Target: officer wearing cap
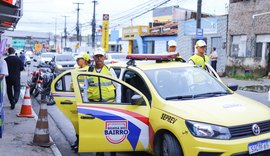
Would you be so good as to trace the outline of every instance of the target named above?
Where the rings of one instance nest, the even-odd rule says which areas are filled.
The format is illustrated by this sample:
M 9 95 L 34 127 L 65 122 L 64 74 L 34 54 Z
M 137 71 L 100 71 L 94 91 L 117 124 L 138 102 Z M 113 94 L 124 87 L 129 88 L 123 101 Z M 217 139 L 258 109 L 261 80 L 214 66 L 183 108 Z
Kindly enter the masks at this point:
M 79 70 L 85 70 L 87 71 L 89 67 L 88 65 L 90 60 L 90 56 L 86 53 L 82 52 L 83 53 L 80 53 L 77 57 L 76 61 L 78 66 L 76 69 Z
M 201 40 L 198 40 L 195 45 L 195 47 L 197 51 L 194 55 L 189 58 L 189 63 L 191 64 L 198 65 L 202 68 L 204 69 L 205 67 L 205 63 L 208 63 L 209 62 L 209 58 L 206 54 L 205 56 L 206 45 L 205 41 Z
M 168 43 L 168 53 L 172 52 L 176 52 L 176 49 L 177 45 L 175 40 L 169 40 Z
M 121 101 L 121 89 L 119 84 L 110 80 L 102 78 L 94 77 L 93 76 L 93 81 L 89 86 L 87 92 L 88 90 L 88 98 L 90 101 L 103 102 L 113 102 L 120 103 Z M 117 77 L 114 70 L 104 64 L 105 56 L 104 57 L 105 53 L 104 50 L 102 48 L 98 48 L 94 50 L 94 55 L 93 57 L 95 62 L 95 66 L 93 70 L 94 73 L 99 73 L 112 76 L 112 77 L 117 78 Z M 115 89 L 116 91 L 116 96 L 115 93 Z

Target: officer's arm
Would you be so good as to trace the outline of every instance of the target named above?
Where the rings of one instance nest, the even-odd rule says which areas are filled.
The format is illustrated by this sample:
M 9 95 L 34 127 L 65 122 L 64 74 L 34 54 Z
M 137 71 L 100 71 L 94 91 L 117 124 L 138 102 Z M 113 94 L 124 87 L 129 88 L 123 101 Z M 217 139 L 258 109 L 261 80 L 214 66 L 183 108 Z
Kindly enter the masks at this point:
M 118 103 L 121 103 L 121 85 L 120 84 L 113 81 L 113 85 L 115 86 L 116 90 L 116 101 L 114 102 Z M 110 68 L 110 72 L 112 75 L 112 77 L 117 78 L 117 76 L 113 68 Z

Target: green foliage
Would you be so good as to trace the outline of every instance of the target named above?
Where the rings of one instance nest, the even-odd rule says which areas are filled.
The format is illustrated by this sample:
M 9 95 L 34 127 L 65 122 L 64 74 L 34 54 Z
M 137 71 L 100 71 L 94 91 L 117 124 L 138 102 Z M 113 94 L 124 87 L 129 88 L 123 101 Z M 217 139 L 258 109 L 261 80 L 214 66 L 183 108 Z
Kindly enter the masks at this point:
M 241 74 L 229 74 L 228 77 L 237 79 L 238 80 L 257 80 L 260 78 L 251 74 L 239 75 Z

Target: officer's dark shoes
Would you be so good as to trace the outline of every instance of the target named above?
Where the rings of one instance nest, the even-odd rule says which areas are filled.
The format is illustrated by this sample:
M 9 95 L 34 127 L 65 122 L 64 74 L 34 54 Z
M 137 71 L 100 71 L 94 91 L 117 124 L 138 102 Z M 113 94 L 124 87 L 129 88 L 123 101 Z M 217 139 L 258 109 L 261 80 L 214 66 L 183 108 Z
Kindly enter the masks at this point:
M 104 152 L 98 152 L 97 151 L 96 156 L 104 156 Z
M 74 150 L 75 153 L 78 153 L 78 146 L 76 145 L 71 149 Z

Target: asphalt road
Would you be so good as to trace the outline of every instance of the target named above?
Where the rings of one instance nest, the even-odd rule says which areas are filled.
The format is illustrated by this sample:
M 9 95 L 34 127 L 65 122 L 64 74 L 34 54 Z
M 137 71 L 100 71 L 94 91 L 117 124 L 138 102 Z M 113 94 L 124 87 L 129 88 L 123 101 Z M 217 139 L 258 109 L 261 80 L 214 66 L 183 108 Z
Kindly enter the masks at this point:
M 49 126 L 50 135 L 53 139 L 62 154 L 62 155 L 73 156 L 78 156 L 76 155 L 84 156 L 91 156 L 96 154 L 94 153 L 88 153 L 78 154 L 71 150 L 70 146 L 75 140 L 75 132 L 73 127 L 71 123 L 65 116 L 58 108 L 56 105 L 52 105 L 54 106 L 47 106 L 48 110 Z M 270 103 L 267 99 L 267 93 L 257 93 L 238 90 L 237 93 L 247 97 L 251 98 L 260 102 L 270 107 Z M 22 84 L 26 84 L 26 79 L 30 79 L 32 70 L 33 71 L 37 69 L 36 68 L 32 66 L 37 64 L 34 62 L 23 72 L 22 73 Z M 38 114 L 40 108 L 39 99 L 40 101 L 40 96 L 36 97 L 38 98 L 32 98 L 32 104 L 34 111 Z M 146 153 L 139 152 L 135 153 L 133 152 L 131 153 L 117 153 L 118 156 L 123 156 L 146 155 L 150 155 Z M 104 155 L 109 156 L 110 154 L 111 153 L 107 153 Z

